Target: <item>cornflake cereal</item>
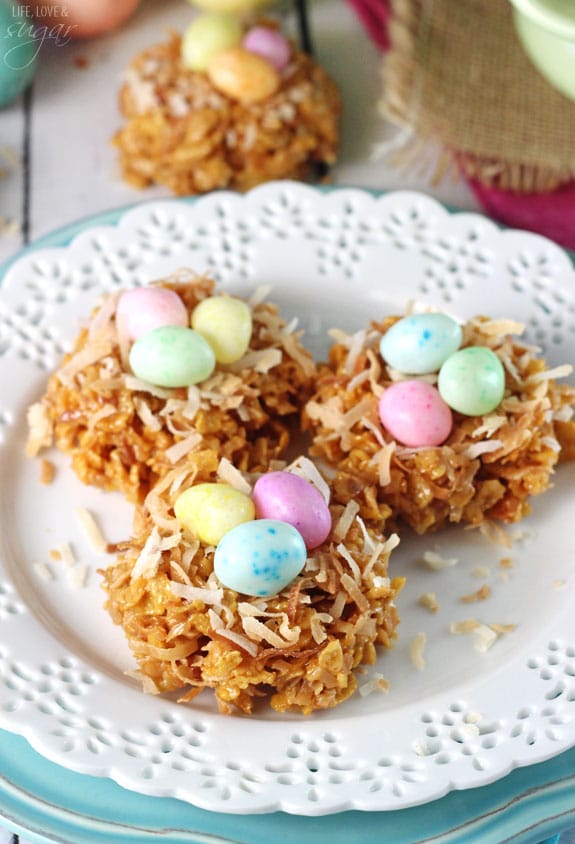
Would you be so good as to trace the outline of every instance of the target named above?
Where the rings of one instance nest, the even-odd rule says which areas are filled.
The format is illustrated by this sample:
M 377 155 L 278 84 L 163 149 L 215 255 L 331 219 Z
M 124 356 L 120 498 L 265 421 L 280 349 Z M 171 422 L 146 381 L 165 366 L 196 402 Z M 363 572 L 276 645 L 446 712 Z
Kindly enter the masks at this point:
M 286 588 L 270 598 L 250 597 L 222 586 L 213 572 L 214 549 L 186 533 L 174 515 L 174 500 L 204 472 L 205 457 L 194 451 L 188 460 L 168 473 L 148 495 L 144 505 L 137 509 L 134 538 L 122 545 L 117 562 L 102 573 L 108 597 L 107 608 L 114 622 L 122 626 L 137 661 L 145 690 L 156 693 L 180 690 L 182 702 L 191 700 L 205 688 L 213 689 L 220 711 L 251 713 L 259 698 L 268 698 L 271 707 L 280 712 L 294 711 L 306 714 L 334 706 L 351 696 L 358 686 L 353 669 L 376 662 L 376 645 L 392 647 L 399 619 L 394 600 L 404 580 L 388 578 L 388 556 L 398 540 L 363 524 L 356 512 L 350 521 L 343 505 L 331 505 L 332 533 L 325 542 L 309 553 L 303 571 Z
M 242 359 L 230 365 L 217 365 L 212 375 L 199 384 L 184 388 L 161 388 L 139 380 L 129 371 L 127 340 L 118 329 L 115 317 L 118 294 L 105 295 L 70 353 L 49 380 L 45 395 L 28 413 L 29 429 L 28 454 L 33 455 L 53 444 L 71 456 L 73 468 L 83 482 L 110 490 L 120 490 L 131 502 L 142 501 L 154 483 L 191 454 L 198 481 L 214 472 L 223 455 L 240 470 L 265 470 L 273 460 L 282 456 L 289 442 L 289 424 L 295 419 L 301 399 L 310 396 L 316 364 L 300 343 L 299 333 L 285 323 L 274 305 L 260 302 L 252 307 L 253 331 L 249 347 Z M 190 314 L 196 305 L 214 293 L 214 281 L 183 272 L 157 284 L 178 293 Z
M 123 178 L 132 185 L 142 188 L 155 183 L 164 185 L 178 195 L 196 194 L 227 187 L 244 191 L 266 181 L 280 178 L 315 179 L 335 163 L 339 141 L 340 96 L 335 84 L 320 66 L 293 45 L 291 61 L 281 72 L 279 90 L 259 102 L 242 102 L 217 90 L 207 73 L 186 68 L 181 59 L 181 38 L 174 34 L 167 41 L 145 50 L 136 56 L 129 67 L 120 94 L 120 108 L 127 122 L 112 139 L 118 151 Z
M 382 524 L 406 522 L 421 535 L 450 523 L 466 522 L 474 526 L 489 526 L 492 519 L 515 523 L 529 512 L 528 497 L 547 490 L 557 460 L 572 458 L 575 426 L 572 418 L 575 388 L 559 385 L 555 379 L 571 372 L 569 365 L 550 370 L 532 347 L 512 338 L 510 332 L 519 333 L 522 327 L 509 321 L 474 317 L 463 326 L 463 346 L 484 346 L 496 353 L 505 370 L 505 393 L 498 407 L 492 412 L 476 418 L 453 412 L 454 424 L 451 433 L 443 445 L 413 448 L 400 445 L 383 429 L 378 416 L 378 400 L 388 386 L 403 375 L 388 369 L 378 354 L 381 338 L 400 317 L 390 317 L 352 336 L 333 331 L 337 341 L 330 351 L 329 362 L 320 369 L 316 392 L 305 408 L 305 423 L 314 438 L 311 453 L 337 469 L 333 487 L 335 501 L 345 503 L 354 498 L 359 504 L 362 517 Z

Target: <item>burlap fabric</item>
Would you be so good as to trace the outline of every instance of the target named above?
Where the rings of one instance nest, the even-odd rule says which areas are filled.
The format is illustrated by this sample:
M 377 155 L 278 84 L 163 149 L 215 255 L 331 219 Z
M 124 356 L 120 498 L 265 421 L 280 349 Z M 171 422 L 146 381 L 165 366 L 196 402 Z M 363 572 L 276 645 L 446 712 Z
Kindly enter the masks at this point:
M 398 123 L 411 125 L 418 139 L 433 138 L 441 143 L 467 176 L 497 188 L 525 192 L 549 191 L 575 178 L 575 104 L 554 90 L 530 63 L 515 34 L 510 4 L 505 0 L 392 0 L 391 47 L 385 62 L 382 109 L 385 115 Z M 407 148 L 403 151 L 408 156 L 414 153 Z

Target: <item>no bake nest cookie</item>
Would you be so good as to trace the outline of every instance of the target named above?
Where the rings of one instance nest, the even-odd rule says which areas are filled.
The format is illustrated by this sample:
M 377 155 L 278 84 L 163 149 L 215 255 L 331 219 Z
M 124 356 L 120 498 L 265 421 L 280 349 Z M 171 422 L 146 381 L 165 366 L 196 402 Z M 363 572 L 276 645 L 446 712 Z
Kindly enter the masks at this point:
M 169 39 L 138 54 L 130 65 L 118 99 L 125 123 L 112 140 L 118 151 L 122 177 L 139 189 L 155 183 L 164 185 L 178 195 L 198 194 L 221 188 L 232 188 L 244 191 L 266 181 L 283 178 L 314 180 L 325 175 L 336 159 L 339 142 L 340 95 L 334 82 L 312 58 L 292 45 L 291 60 L 281 72 L 279 89 L 259 102 L 243 102 L 217 89 L 206 72 L 187 69 L 181 58 L 181 37 L 174 33 Z
M 82 482 L 122 493 L 132 502 L 142 501 L 153 485 L 188 455 L 193 462 L 193 452 L 210 450 L 242 470 L 265 471 L 275 459 L 282 457 L 290 441 L 290 428 L 297 419 L 303 397 L 310 397 L 316 367 L 309 353 L 302 346 L 294 324 L 286 324 L 273 304 L 251 300 L 253 329 L 247 353 L 233 365 L 217 364 L 211 377 L 187 388 L 162 388 L 138 379 L 129 370 L 127 338 L 118 329 L 115 312 L 120 294 L 106 294 L 77 339 L 73 350 L 49 379 L 44 397 L 30 408 L 28 452 L 31 456 L 53 444 L 71 456 L 72 467 Z M 185 271 L 155 285 L 176 291 L 191 314 L 198 303 L 214 294 L 214 281 Z
M 144 505 L 137 510 L 133 540 L 120 544 L 118 561 L 103 572 L 108 609 L 113 620 L 122 626 L 137 662 L 144 690 L 151 693 L 179 691 L 181 701 L 189 701 L 204 689 L 213 689 L 221 712 L 241 711 L 249 714 L 262 697 L 278 712 L 297 711 L 305 714 L 337 705 L 354 693 L 359 685 L 353 669 L 376 661 L 376 646 L 392 647 L 399 620 L 394 599 L 404 583 L 402 578 L 389 579 L 387 565 L 390 552 L 398 541 L 396 535 L 386 539 L 379 531 L 364 524 L 353 501 L 346 506 L 331 504 L 332 530 L 324 543 L 308 553 L 304 569 L 295 580 L 273 597 L 251 597 L 223 586 L 214 573 L 214 549 L 186 533 L 173 512 L 176 498 L 201 477 L 217 478 L 217 454 L 209 452 L 194 453 L 184 467 L 175 467 L 149 494 Z M 245 492 L 249 480 L 228 468 L 227 479 Z M 309 461 L 302 464 L 312 482 L 319 477 Z M 380 674 L 370 680 L 385 692 L 388 684 Z M 320 486 L 330 495 L 326 483 L 320 478 Z
M 378 401 L 385 389 L 404 376 L 388 368 L 377 352 L 382 337 L 401 317 L 389 317 L 353 335 L 333 331 L 336 341 L 330 351 L 328 364 L 320 367 L 316 392 L 305 408 L 305 424 L 314 438 L 311 453 L 332 466 L 334 500 L 343 503 L 356 499 L 362 516 L 382 526 L 407 524 L 420 534 L 460 522 L 488 529 L 494 520 L 512 524 L 530 512 L 529 498 L 546 490 L 551 485 L 553 472 L 558 460 L 575 458 L 575 424 L 572 419 L 575 389 L 554 380 L 571 372 L 570 365 L 549 370 L 537 350 L 512 336 L 522 333 L 523 327 L 512 321 L 476 317 L 463 325 L 463 347 L 482 346 L 492 350 L 503 364 L 506 390 L 498 407 L 483 416 L 466 416 L 454 411 L 452 432 L 441 446 L 407 447 L 394 440 L 378 418 Z M 432 382 L 438 379 L 433 375 L 423 377 Z

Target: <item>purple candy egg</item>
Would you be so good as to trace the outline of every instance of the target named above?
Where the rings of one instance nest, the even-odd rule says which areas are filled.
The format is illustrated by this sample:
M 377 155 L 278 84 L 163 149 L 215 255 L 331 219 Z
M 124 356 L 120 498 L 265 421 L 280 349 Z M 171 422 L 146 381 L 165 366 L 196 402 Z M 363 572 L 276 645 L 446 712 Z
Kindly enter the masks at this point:
M 256 518 L 274 519 L 290 524 L 297 529 L 302 536 L 308 550 L 316 547 L 325 541 L 331 530 L 331 516 L 329 508 L 321 493 L 310 483 L 301 477 L 286 471 L 274 471 L 260 477 L 253 488 L 253 499 L 256 510 Z
M 268 60 L 279 73 L 289 62 L 291 55 L 291 49 L 288 40 L 280 33 L 275 30 L 262 26 L 256 26 L 249 30 L 244 37 L 243 42 L 243 48 L 250 52 L 255 53 Z

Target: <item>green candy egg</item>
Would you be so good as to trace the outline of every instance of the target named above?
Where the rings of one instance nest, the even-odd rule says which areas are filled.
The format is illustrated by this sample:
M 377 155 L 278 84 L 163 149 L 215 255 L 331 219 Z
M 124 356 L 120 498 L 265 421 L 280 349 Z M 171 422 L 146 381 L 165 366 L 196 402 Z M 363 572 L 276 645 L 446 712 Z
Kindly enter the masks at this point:
M 202 71 L 206 70 L 212 55 L 237 45 L 241 42 L 243 32 L 239 21 L 231 15 L 219 14 L 204 14 L 196 18 L 187 28 L 182 39 L 181 52 L 182 64 L 191 70 Z
M 505 388 L 505 373 L 501 362 L 495 353 L 487 347 L 477 346 L 465 348 L 455 352 L 443 363 L 438 376 L 438 389 L 443 400 L 453 409 L 467 416 L 479 416 L 493 411 L 502 400 Z
M 189 386 L 201 382 L 211 375 L 215 367 L 215 356 L 210 346 L 202 336 L 192 329 L 185 327 L 172 325 L 159 327 L 145 334 L 136 341 L 132 347 L 129 358 L 133 373 L 139 378 L 157 386 L 172 388 Z
M 27 7 L 14 2 L 0 0 L 0 108 L 6 105 L 16 98 L 31 82 L 35 71 L 41 40 L 35 37 L 32 21 L 27 15 Z

